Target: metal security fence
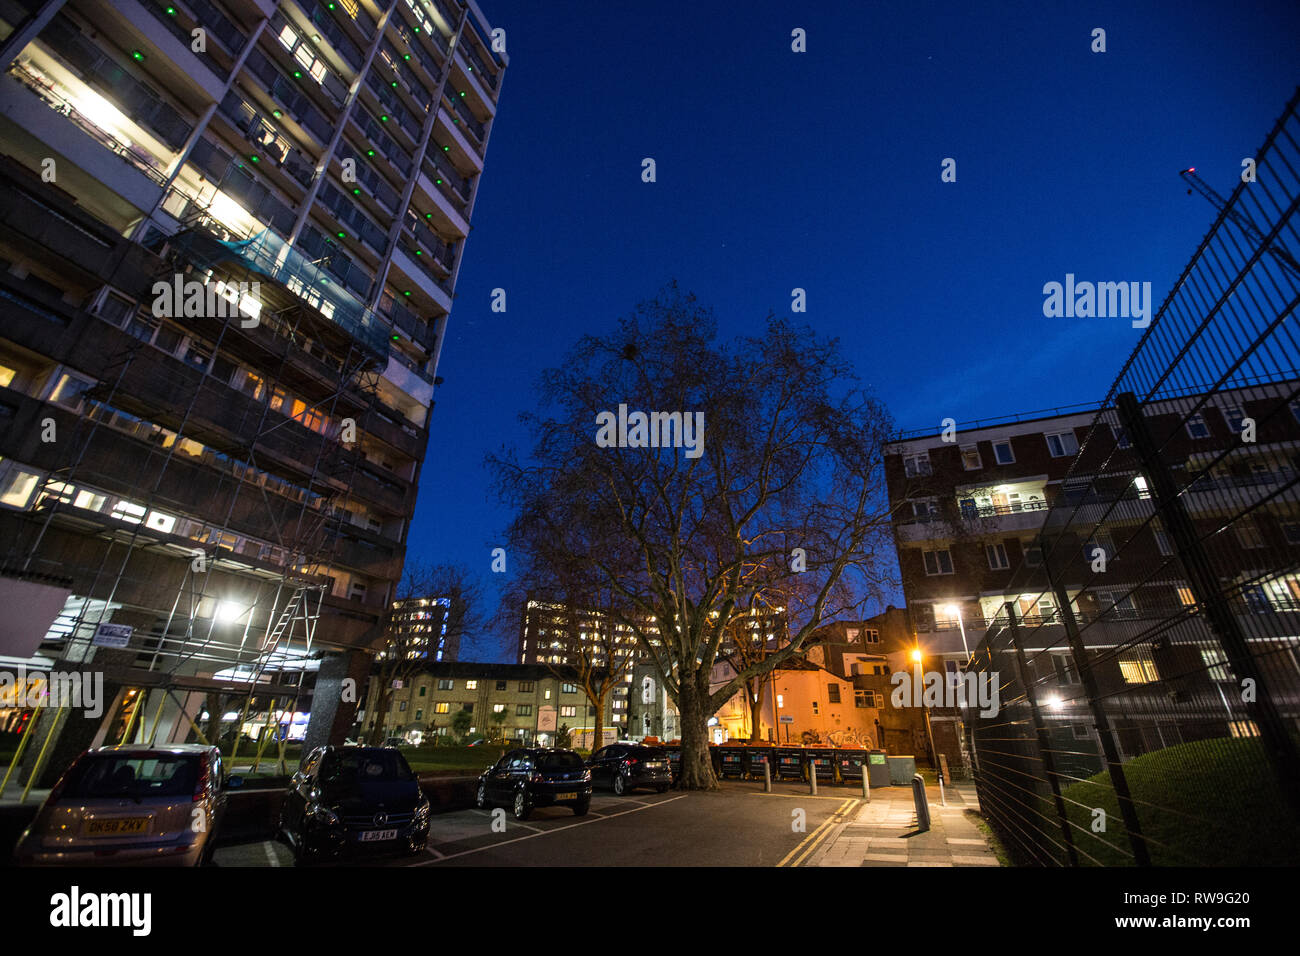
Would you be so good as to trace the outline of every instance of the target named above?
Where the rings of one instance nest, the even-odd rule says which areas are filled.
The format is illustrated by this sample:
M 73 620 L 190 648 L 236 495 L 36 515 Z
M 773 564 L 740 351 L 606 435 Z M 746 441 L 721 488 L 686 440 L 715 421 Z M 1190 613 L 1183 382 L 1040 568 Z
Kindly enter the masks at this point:
M 1300 845 L 1300 366 L 1296 310 L 1300 292 L 1295 211 L 1300 200 L 1299 90 L 1256 154 L 1256 182 L 1241 182 L 1225 201 L 1203 189 L 1220 213 L 1117 378 L 1089 430 L 1002 605 L 967 668 L 999 687 L 1001 707 L 993 717 L 966 710 L 981 805 L 1013 854 L 1024 863 L 1042 865 L 1292 864 Z

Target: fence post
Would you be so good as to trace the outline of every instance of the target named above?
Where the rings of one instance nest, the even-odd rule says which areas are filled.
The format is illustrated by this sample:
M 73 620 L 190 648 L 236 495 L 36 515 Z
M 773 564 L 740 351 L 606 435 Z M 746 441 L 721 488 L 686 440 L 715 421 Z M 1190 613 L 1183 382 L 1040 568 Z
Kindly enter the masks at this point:
M 810 791 L 810 795 L 817 796 L 817 768 L 815 759 L 809 754 L 806 765 L 809 773 Z
M 772 793 L 771 763 L 770 759 L 765 759 L 763 763 L 764 771 L 764 793 Z
M 1021 640 L 1020 627 L 1017 617 L 1018 611 L 1013 602 L 1007 601 L 1004 606 L 1007 616 L 1016 658 L 1018 674 L 1031 710 L 1031 716 L 1036 732 L 1040 754 L 1047 780 L 1051 789 L 1069 860 L 1070 866 L 1078 866 L 1078 858 L 1064 802 L 1062 798 L 1050 746 L 1050 739 L 1037 700 L 1035 685 L 1029 678 L 1029 670 Z
M 1251 679 L 1257 691 L 1253 701 L 1245 702 L 1247 712 L 1259 730 L 1261 741 L 1273 767 L 1278 783 L 1294 814 L 1300 817 L 1300 756 L 1261 671 L 1257 666 L 1246 639 L 1219 586 L 1217 576 L 1204 550 L 1194 523 L 1188 514 L 1176 483 L 1160 457 L 1134 392 L 1123 392 L 1117 396 L 1117 408 L 1136 455 L 1150 483 L 1156 510 L 1161 513 L 1192 586 L 1197 603 L 1204 607 L 1211 631 L 1216 635 L 1238 680 Z
M 1149 853 L 1105 711 L 1095 678 L 1092 672 L 1065 588 L 1057 584 L 1054 590 L 1069 642 L 1073 660 L 1084 687 L 1105 757 L 1111 781 L 1134 855 L 1135 863 L 1140 866 L 1151 866 Z

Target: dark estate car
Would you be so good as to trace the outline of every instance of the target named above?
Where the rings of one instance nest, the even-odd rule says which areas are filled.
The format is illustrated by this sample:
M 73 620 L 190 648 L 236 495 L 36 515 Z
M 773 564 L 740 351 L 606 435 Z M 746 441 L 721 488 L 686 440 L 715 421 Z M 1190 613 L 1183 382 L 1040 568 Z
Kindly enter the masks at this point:
M 497 764 L 487 770 L 480 776 L 477 793 L 477 805 L 481 808 L 497 805 L 511 805 L 516 819 L 525 820 L 534 808 L 556 805 L 569 805 L 579 817 L 587 813 L 592 795 L 591 775 L 578 754 L 571 750 L 535 748 L 514 750 L 505 754 Z
M 614 744 L 595 751 L 589 761 L 593 782 L 612 788 L 616 794 L 623 794 L 636 787 L 652 787 L 662 794 L 672 785 L 672 773 L 668 754 L 664 749 L 634 744 Z
M 422 852 L 428 841 L 430 806 L 404 756 L 394 748 L 351 746 L 325 746 L 311 752 L 294 775 L 284 801 L 279 826 L 282 837 L 291 845 L 298 863 L 309 863 L 321 858 L 370 851 L 400 851 L 412 854 Z
M 224 776 L 220 752 L 214 747 L 192 743 L 151 747 L 143 745 L 107 746 L 83 753 L 62 776 L 19 841 L 14 857 L 20 865 L 134 865 L 197 866 L 209 862 L 226 804 L 226 789 L 241 785 L 241 778 Z

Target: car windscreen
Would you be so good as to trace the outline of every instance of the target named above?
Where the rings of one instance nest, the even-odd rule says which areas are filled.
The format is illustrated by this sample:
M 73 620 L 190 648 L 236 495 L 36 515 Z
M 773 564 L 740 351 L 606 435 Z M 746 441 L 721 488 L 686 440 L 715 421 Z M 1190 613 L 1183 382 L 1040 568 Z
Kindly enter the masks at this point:
M 541 753 L 536 756 L 536 765 L 539 770 L 563 770 L 578 769 L 585 767 L 582 758 L 574 752 L 559 752 L 555 753 Z
M 381 782 L 391 782 L 411 780 L 414 776 L 402 755 L 395 751 L 375 750 L 354 752 L 346 751 L 327 754 L 322 760 L 319 779 L 326 784 L 339 784 Z
M 667 755 L 663 749 L 650 747 L 639 747 L 633 749 L 631 755 L 638 757 L 643 760 L 647 760 L 666 759 Z
M 64 796 L 78 798 L 102 798 L 122 796 L 133 798 L 188 796 L 193 794 L 198 779 L 200 758 L 197 754 L 137 754 L 123 753 L 89 755 L 81 760 L 70 773 L 64 788 Z

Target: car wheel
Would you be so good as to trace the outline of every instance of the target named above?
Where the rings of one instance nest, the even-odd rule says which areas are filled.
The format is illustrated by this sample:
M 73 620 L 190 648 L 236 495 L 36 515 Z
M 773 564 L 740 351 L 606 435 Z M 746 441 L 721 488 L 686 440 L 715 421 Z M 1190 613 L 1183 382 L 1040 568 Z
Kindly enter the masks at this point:
M 516 791 L 513 808 L 514 816 L 519 820 L 526 820 L 531 811 L 525 790 Z
M 628 790 L 625 778 L 621 774 L 617 774 L 614 778 L 613 787 L 614 793 L 621 796 Z
M 590 805 L 590 800 L 583 800 L 574 805 L 574 815 L 580 817 L 585 815 L 588 813 Z
M 486 794 L 486 787 L 484 782 L 479 782 L 476 799 L 476 804 L 479 809 L 486 809 L 488 806 L 488 802 Z

